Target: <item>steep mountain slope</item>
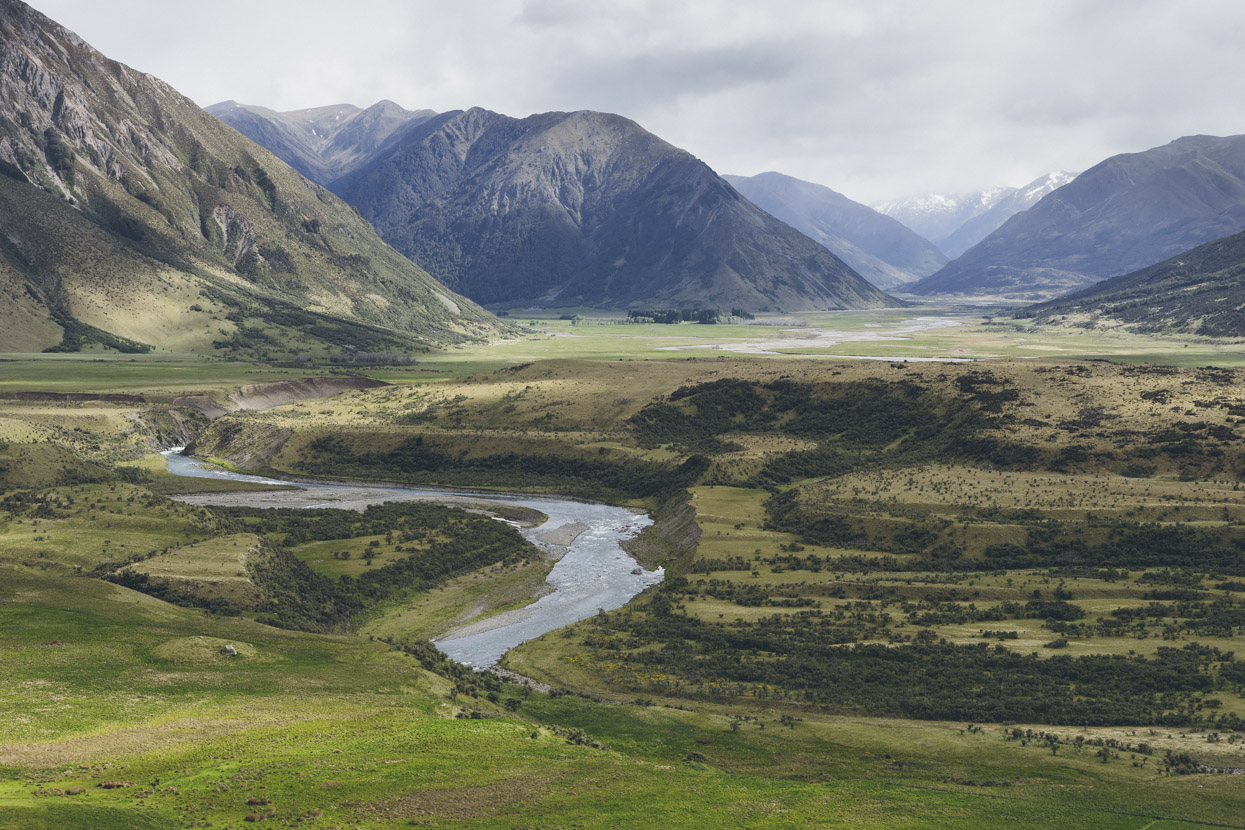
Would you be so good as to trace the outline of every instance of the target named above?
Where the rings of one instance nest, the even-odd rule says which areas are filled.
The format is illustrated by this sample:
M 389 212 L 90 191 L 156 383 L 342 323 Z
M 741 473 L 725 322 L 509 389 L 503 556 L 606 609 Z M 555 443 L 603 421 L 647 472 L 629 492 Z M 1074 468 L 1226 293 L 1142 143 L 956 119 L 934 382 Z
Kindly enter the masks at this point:
M 347 104 L 284 112 L 227 101 L 207 107 L 208 112 L 271 151 L 301 173 L 319 184 L 326 185 L 359 166 L 372 160 L 390 138 L 402 128 L 425 121 L 437 114 L 431 110 L 407 111 L 391 101 L 383 100 L 365 109 Z
M 1231 235 L 1245 228 L 1245 136 L 1226 137 L 1198 136 L 1182 138 L 1149 151 L 1110 157 L 1042 199 L 1036 206 L 1014 217 L 944 269 L 912 287 L 913 293 L 969 296 L 998 295 L 1022 299 L 1048 299 L 1116 275 L 1133 272 L 1205 242 Z
M 498 322 L 474 305 L 451 294 L 387 245 L 344 203 L 206 113 L 164 83 L 104 57 L 72 33 L 17 0 L 0 0 L 0 235 L 0 351 L 98 347 L 208 351 L 217 348 L 254 356 L 409 348 L 498 333 Z
M 403 132 L 401 142 L 377 161 L 336 181 L 331 187 L 371 221 L 384 238 L 447 285 L 480 302 L 501 306 L 561 306 L 632 307 L 649 305 L 738 307 L 754 311 L 876 307 L 896 304 L 823 247 L 748 202 L 703 163 L 619 116 L 592 112 L 548 113 L 517 119 L 478 108 L 444 114 Z
M 1060 171 L 1045 175 L 1020 188 L 1008 188 L 989 208 L 965 221 L 952 232 L 941 238 L 935 240 L 938 247 L 947 257 L 956 258 L 986 237 L 1013 216 L 1030 208 L 1048 194 L 1076 178 L 1076 173 Z
M 947 258 L 931 243 L 892 218 L 885 216 L 826 187 L 774 172 L 767 172 L 752 177 L 724 176 L 726 180 L 754 204 L 815 240 L 837 255 L 872 284 L 884 289 L 893 289 L 933 273 L 946 264 Z
M 1089 327 L 1122 325 L 1139 331 L 1195 334 L 1213 337 L 1245 337 L 1245 231 L 1189 250 L 1166 261 L 1130 274 L 1111 278 L 1067 297 L 1028 308 L 1017 315 L 1048 323 L 1057 320 Z

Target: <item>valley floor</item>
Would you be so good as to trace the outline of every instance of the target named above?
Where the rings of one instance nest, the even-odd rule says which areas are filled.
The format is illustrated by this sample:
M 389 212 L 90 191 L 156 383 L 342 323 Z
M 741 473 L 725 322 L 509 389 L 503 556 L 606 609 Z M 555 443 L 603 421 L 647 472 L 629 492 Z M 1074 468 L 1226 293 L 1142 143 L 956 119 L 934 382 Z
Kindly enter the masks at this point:
M 781 326 L 633 326 L 600 319 L 534 321 L 560 336 L 436 353 L 417 365 L 369 370 L 388 386 L 205 421 L 174 403 L 183 394 L 224 398 L 241 383 L 304 376 L 308 370 L 176 360 L 11 356 L 0 383 L 0 828 L 331 827 L 1245 827 L 1245 489 L 1245 388 L 1234 344 L 1047 329 L 957 315 L 954 325 L 901 330 L 918 312 L 805 316 Z M 546 693 L 450 664 L 426 640 L 467 619 L 528 603 L 539 591 L 549 563 L 506 523 L 432 504 L 352 512 L 259 510 L 243 485 L 188 483 L 162 474 L 154 449 L 189 440 L 197 454 L 260 473 L 553 492 L 642 508 L 657 520 L 634 547 L 645 566 L 664 565 L 667 579 L 628 605 L 526 643 L 506 656 L 506 667 L 546 684 Z M 237 489 L 242 507 L 186 505 L 166 497 L 196 488 Z M 125 392 L 136 400 L 33 401 L 14 392 Z M 846 361 L 831 355 L 988 358 L 976 363 Z

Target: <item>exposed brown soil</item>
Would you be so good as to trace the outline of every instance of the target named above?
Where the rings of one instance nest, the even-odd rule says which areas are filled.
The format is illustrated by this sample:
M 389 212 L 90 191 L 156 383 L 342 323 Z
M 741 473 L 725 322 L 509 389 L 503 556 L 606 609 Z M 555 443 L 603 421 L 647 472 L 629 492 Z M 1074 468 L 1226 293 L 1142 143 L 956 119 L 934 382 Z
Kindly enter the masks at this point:
M 360 377 L 345 377 L 323 378 L 310 377 L 297 381 L 276 381 L 242 385 L 230 398 L 234 409 L 250 410 L 265 409 L 304 399 L 328 397 L 346 391 L 375 388 L 388 385 L 381 381 Z

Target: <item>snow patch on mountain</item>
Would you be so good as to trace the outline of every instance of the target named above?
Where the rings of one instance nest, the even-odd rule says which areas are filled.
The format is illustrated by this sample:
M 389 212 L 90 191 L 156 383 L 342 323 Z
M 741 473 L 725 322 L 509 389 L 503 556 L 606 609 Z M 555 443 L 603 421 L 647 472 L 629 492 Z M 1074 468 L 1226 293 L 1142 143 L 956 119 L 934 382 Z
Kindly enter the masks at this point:
M 897 220 L 935 244 L 947 256 L 956 257 L 1000 226 L 1012 216 L 1032 206 L 1047 194 L 1073 180 L 1077 174 L 1064 171 L 1056 171 L 1041 177 L 1021 187 L 996 186 L 978 191 L 954 194 L 923 194 L 875 204 L 874 209 Z

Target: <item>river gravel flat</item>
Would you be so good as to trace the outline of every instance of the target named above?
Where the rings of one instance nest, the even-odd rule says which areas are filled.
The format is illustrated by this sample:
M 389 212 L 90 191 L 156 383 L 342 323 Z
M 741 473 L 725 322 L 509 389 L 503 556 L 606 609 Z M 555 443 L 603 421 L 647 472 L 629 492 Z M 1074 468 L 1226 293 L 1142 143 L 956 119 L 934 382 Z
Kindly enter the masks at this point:
M 536 534 L 538 540 L 547 544 L 568 547 L 584 532 L 590 529 L 588 525 L 581 522 L 573 522 L 549 531 Z

